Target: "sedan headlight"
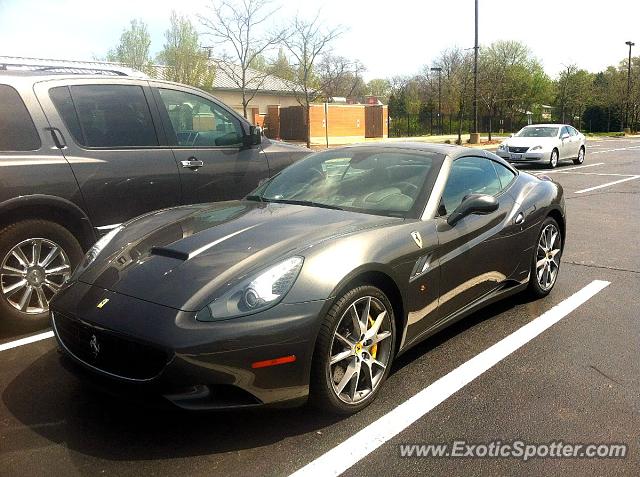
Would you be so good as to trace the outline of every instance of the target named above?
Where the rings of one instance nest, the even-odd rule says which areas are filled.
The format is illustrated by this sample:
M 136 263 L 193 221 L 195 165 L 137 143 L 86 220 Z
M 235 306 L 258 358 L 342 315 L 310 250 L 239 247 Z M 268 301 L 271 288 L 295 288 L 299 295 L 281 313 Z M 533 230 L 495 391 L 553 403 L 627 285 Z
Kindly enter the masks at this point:
M 543 146 L 538 146 L 540 145 L 533 147 L 529 150 L 532 151 L 536 151 L 544 149 L 541 147 Z
M 295 256 L 282 261 L 244 280 L 197 313 L 196 320 L 210 322 L 252 314 L 269 308 L 275 305 L 286 295 L 293 285 L 302 267 L 304 261 L 302 257 Z

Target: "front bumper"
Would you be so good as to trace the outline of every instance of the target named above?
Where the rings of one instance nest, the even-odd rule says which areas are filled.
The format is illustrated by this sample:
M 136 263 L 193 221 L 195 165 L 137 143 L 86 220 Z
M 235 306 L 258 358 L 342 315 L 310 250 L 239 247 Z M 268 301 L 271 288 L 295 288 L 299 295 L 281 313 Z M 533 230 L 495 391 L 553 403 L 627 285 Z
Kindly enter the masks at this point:
M 511 153 L 507 151 L 502 151 L 498 150 L 496 153 L 498 156 L 512 163 L 524 162 L 548 162 L 550 159 L 551 152 L 542 151 L 528 152 L 523 153 L 519 154 L 515 153 Z
M 54 332 L 67 367 L 100 388 L 125 396 L 160 396 L 179 407 L 187 409 L 212 409 L 246 407 L 263 405 L 286 406 L 303 403 L 308 395 L 311 360 L 317 333 L 326 302 L 318 301 L 295 304 L 280 304 L 259 314 L 206 324 L 196 321 L 192 312 L 185 312 L 140 300 L 77 281 L 57 296 L 51 305 Z M 259 368 L 252 367 L 252 363 L 284 356 L 295 356 L 294 362 Z M 106 299 L 107 303 L 100 309 L 97 305 Z

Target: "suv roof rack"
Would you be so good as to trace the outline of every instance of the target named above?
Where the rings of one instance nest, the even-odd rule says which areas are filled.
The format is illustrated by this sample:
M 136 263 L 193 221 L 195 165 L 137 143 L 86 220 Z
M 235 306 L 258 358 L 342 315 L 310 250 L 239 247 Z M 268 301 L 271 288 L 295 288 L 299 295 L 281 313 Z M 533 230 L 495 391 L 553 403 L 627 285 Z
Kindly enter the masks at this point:
M 127 76 L 147 78 L 145 74 L 136 70 L 117 63 L 107 62 L 92 62 L 63 60 L 21 57 L 0 56 L 0 71 L 18 71 L 39 74 L 92 74 L 112 76 Z

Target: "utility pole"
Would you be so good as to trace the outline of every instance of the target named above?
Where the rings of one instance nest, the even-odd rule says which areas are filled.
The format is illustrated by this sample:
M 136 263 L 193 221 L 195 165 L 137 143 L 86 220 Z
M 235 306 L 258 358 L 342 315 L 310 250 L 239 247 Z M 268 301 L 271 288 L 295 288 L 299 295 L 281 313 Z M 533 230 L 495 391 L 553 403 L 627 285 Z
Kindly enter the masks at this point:
M 478 31 L 478 22 L 479 0 L 475 0 L 475 32 L 474 55 L 474 96 L 473 103 L 474 125 L 470 140 L 470 143 L 475 144 L 480 144 L 480 137 L 478 129 L 478 54 L 479 50 Z
M 627 93 L 625 113 L 625 128 L 623 129 L 625 133 L 631 133 L 631 130 L 629 122 L 629 114 L 630 98 L 631 76 L 631 60 L 632 56 L 631 50 L 635 43 L 631 41 L 628 41 L 624 43 L 629 46 L 628 65 L 628 74 L 627 89 Z
M 434 71 L 438 73 L 438 131 L 441 136 L 443 132 L 442 124 L 441 103 L 441 79 L 442 67 L 432 67 L 430 71 Z

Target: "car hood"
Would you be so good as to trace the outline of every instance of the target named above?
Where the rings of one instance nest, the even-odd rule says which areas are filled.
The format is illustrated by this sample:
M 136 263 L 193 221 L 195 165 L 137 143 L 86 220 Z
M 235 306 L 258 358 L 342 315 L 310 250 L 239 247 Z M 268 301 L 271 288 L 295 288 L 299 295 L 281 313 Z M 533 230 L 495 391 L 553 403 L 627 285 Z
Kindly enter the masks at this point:
M 197 311 L 237 281 L 283 257 L 295 254 L 303 255 L 306 248 L 318 245 L 330 238 L 374 227 L 396 224 L 403 219 L 378 216 L 354 212 L 286 204 L 235 201 L 170 209 L 138 218 L 126 226 L 79 277 L 79 281 L 158 304 L 187 311 Z
M 504 142 L 511 147 L 526 147 L 545 146 L 550 145 L 556 142 L 557 138 L 553 137 L 549 138 L 541 137 L 511 137 Z

